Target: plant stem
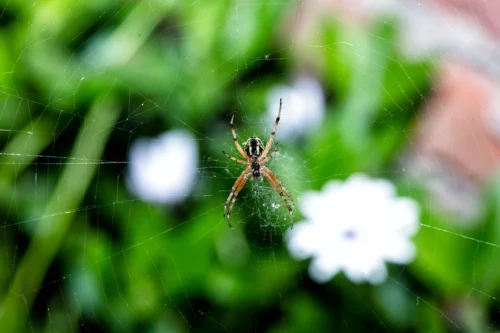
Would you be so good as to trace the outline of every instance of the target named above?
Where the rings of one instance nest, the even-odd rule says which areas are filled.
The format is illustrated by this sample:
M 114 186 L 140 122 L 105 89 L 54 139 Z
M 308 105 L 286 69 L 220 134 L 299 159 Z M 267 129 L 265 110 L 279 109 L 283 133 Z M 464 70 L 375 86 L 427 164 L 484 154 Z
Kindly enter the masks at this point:
M 84 120 L 62 173 L 43 214 L 39 219 L 27 251 L 18 267 L 5 299 L 0 306 L 0 327 L 6 332 L 24 331 L 23 326 L 29 323 L 29 313 L 35 297 L 42 286 L 41 284 L 48 268 L 57 252 L 70 226 L 74 216 L 99 166 L 98 162 L 111 132 L 119 114 L 120 109 L 115 100 L 107 96 L 95 101 L 88 114 Z

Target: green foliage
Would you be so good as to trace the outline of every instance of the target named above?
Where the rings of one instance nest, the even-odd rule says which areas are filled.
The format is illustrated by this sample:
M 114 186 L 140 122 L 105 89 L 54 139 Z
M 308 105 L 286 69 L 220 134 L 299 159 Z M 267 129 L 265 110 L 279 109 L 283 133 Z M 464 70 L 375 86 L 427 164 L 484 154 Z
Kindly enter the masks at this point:
M 16 0 L 7 3 L 0 16 L 0 141 L 0 210 L 2 217 L 0 251 L 0 326 L 3 331 L 142 331 L 162 332 L 203 331 L 256 332 L 377 331 L 444 332 L 459 326 L 478 331 L 488 326 L 488 310 L 497 303 L 500 273 L 497 262 L 500 240 L 500 213 L 495 203 L 476 229 L 453 228 L 428 200 L 428 195 L 392 167 L 408 140 L 411 126 L 430 87 L 433 70 L 431 61 L 412 63 L 400 55 L 397 45 L 398 26 L 394 21 L 380 20 L 368 32 L 327 20 L 320 22 L 307 51 L 295 51 L 282 37 L 294 4 L 257 2 L 203 1 L 42 1 L 32 4 Z M 329 179 L 343 179 L 358 171 L 394 179 L 403 194 L 418 199 L 423 209 L 421 230 L 415 238 L 418 259 L 406 268 L 390 267 L 392 277 L 380 286 L 355 285 L 341 276 L 321 287 L 307 278 L 307 262 L 292 261 L 282 243 L 282 232 L 288 225 L 268 228 L 255 218 L 244 220 L 262 201 L 242 206 L 234 216 L 236 228 L 230 231 L 222 217 L 222 204 L 239 170 L 222 161 L 221 147 L 232 149 L 227 123 L 229 111 L 238 108 L 237 127 L 243 137 L 261 130 L 266 92 L 272 85 L 287 83 L 305 62 L 314 64 L 328 97 L 326 117 L 318 130 L 294 144 L 279 143 L 288 159 L 277 159 L 272 170 L 286 175 L 287 186 L 296 193 L 319 188 Z M 127 191 L 126 162 L 129 144 L 139 136 L 151 136 L 175 128 L 188 129 L 197 136 L 200 152 L 199 181 L 191 196 L 178 206 L 168 207 L 140 202 Z M 494 183 L 486 202 L 499 203 L 499 185 Z M 457 317 L 451 318 L 449 306 L 461 302 Z M 268 198 L 277 194 L 262 192 Z

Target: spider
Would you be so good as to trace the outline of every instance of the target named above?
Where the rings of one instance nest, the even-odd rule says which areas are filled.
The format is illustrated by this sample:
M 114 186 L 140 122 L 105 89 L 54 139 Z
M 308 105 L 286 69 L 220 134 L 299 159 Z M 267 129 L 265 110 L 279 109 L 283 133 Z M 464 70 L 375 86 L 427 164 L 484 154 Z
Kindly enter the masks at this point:
M 251 137 L 244 143 L 242 148 L 238 141 L 233 123 L 234 117 L 233 113 L 230 123 L 231 130 L 234 143 L 239 153 L 246 161 L 238 159 L 222 151 L 225 156 L 236 162 L 247 166 L 236 180 L 224 205 L 224 217 L 228 217 L 228 224 L 231 228 L 230 215 L 239 192 L 244 186 L 247 180 L 252 176 L 252 179 L 262 181 L 262 176 L 267 180 L 274 189 L 280 196 L 288 209 L 290 216 L 291 229 L 293 229 L 293 223 L 292 208 L 294 205 L 293 198 L 283 184 L 273 172 L 265 166 L 275 155 L 279 151 L 277 146 L 269 156 L 267 156 L 271 148 L 279 121 L 282 107 L 282 100 L 280 99 L 279 111 L 272 131 L 265 147 L 262 141 L 256 136 Z M 292 207 L 288 203 L 287 198 L 291 201 Z M 226 209 L 230 202 L 229 210 Z

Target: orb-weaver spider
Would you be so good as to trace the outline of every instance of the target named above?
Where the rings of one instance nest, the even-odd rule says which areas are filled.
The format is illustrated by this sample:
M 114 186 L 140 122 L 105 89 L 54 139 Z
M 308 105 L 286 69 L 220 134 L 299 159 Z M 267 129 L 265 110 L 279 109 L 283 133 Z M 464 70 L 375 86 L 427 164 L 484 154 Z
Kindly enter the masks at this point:
M 250 175 L 255 180 L 262 180 L 262 176 L 266 179 L 282 199 L 289 211 L 290 217 L 291 229 L 293 229 L 293 221 L 292 208 L 294 204 L 292 196 L 278 178 L 265 164 L 271 160 L 278 151 L 277 146 L 269 156 L 267 156 L 271 148 L 279 121 L 282 107 L 282 100 L 280 99 L 278 115 L 275 121 L 273 130 L 267 143 L 265 149 L 262 141 L 258 137 L 254 136 L 250 137 L 244 144 L 242 148 L 238 141 L 233 123 L 234 117 L 234 113 L 231 118 L 230 125 L 234 143 L 240 155 L 246 159 L 246 161 L 240 160 L 224 152 L 227 157 L 236 162 L 247 166 L 242 172 L 235 182 L 227 199 L 224 205 L 224 217 L 228 217 L 228 224 L 231 228 L 230 215 L 239 192 L 244 186 Z M 231 200 L 231 204 L 226 214 L 227 206 Z M 291 201 L 292 206 L 289 205 L 287 198 Z M 282 194 L 285 193 L 287 197 Z

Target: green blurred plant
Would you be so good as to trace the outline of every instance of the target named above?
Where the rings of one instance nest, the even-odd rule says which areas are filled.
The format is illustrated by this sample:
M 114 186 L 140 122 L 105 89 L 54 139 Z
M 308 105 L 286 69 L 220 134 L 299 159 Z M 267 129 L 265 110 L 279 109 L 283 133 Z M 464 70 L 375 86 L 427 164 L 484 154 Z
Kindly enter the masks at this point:
M 296 51 L 276 32 L 293 12 L 293 4 L 253 3 L 247 6 L 227 1 L 180 2 L 58 1 L 36 2 L 34 6 L 15 0 L 7 3 L 0 28 L 0 93 L 0 139 L 3 145 L 0 157 L 0 210 L 4 219 L 0 249 L 0 327 L 10 330 L 57 331 L 94 330 L 117 331 L 233 331 L 308 332 L 318 330 L 372 331 L 380 327 L 390 331 L 447 331 L 455 325 L 477 331 L 488 327 L 488 310 L 495 304 L 499 270 L 495 264 L 500 222 L 495 204 L 477 229 L 455 231 L 427 201 L 427 195 L 391 167 L 406 142 L 418 109 L 431 85 L 432 65 L 429 61 L 415 63 L 405 60 L 396 49 L 397 24 L 389 20 L 378 22 L 369 33 L 328 21 L 318 22 L 318 33 L 312 36 L 311 44 L 325 46 Z M 256 231 L 257 226 L 240 223 L 235 231 L 227 228 L 220 209 L 233 179 L 227 176 L 227 164 L 220 163 L 220 145 L 232 145 L 224 115 L 237 106 L 245 122 L 240 128 L 242 137 L 252 131 L 263 111 L 265 94 L 272 85 L 290 80 L 306 63 L 314 64 L 314 72 L 324 84 L 328 98 L 328 112 L 320 130 L 294 145 L 282 143 L 289 158 L 286 164 L 275 163 L 272 169 L 287 175 L 287 185 L 298 193 L 310 188 L 319 189 L 328 179 L 342 178 L 359 171 L 391 177 L 405 193 L 419 199 L 423 208 L 422 229 L 417 237 L 418 259 L 406 270 L 394 267 L 389 281 L 378 287 L 353 285 L 341 276 L 324 286 L 314 285 L 305 275 L 307 264 L 292 261 L 281 245 L 280 235 Z M 167 208 L 141 203 L 126 191 L 123 163 L 106 164 L 102 161 L 126 161 L 128 144 L 139 135 L 153 136 L 175 126 L 190 129 L 198 136 L 202 162 L 199 187 L 182 206 Z M 487 202 L 497 203 L 499 185 L 494 183 Z M 461 317 L 450 319 L 448 307 L 456 303 Z M 251 205 L 244 205 L 240 211 L 250 213 Z

